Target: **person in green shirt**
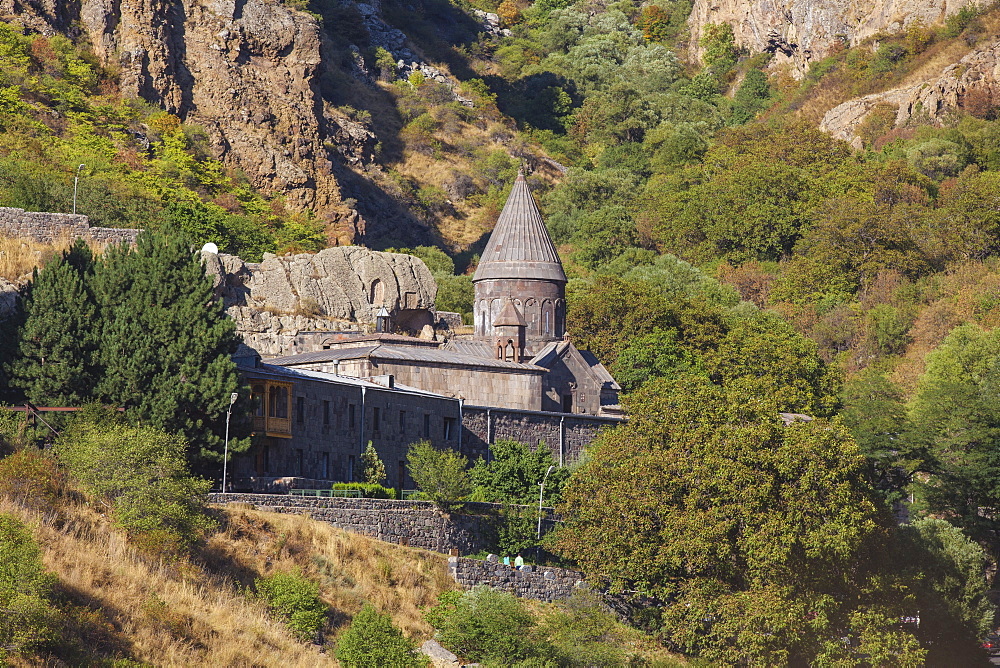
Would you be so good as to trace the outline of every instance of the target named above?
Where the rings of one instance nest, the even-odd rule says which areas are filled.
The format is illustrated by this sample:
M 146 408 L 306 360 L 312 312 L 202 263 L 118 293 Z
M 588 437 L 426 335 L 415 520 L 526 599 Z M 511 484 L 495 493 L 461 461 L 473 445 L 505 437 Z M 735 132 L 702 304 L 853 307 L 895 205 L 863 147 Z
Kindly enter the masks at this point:
M 524 560 L 521 554 L 519 553 L 515 559 L 514 562 L 514 567 L 520 569 L 523 565 L 524 567 Z

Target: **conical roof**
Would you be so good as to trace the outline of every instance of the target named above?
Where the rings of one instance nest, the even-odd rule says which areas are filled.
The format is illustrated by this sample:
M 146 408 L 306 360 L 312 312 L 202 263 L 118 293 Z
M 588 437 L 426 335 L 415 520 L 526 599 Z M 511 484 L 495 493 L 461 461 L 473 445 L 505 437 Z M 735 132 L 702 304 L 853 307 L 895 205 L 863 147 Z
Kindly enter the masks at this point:
M 487 279 L 528 279 L 566 282 L 566 277 L 557 253 L 523 175 L 520 171 L 487 244 L 473 278 L 473 282 Z
M 522 315 L 515 304 L 511 299 L 507 299 L 505 305 L 493 323 L 493 327 L 510 326 L 525 327 L 526 324 Z

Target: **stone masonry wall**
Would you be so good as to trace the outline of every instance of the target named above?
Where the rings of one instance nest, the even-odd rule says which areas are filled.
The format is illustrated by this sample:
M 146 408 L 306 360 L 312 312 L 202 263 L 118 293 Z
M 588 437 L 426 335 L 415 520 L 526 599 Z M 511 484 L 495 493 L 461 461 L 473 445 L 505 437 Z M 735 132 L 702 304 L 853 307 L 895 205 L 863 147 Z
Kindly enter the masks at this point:
M 461 585 L 467 589 L 479 585 L 487 585 L 495 589 L 508 592 L 520 597 L 548 602 L 568 598 L 576 588 L 583 585 L 583 574 L 572 570 L 543 567 L 531 567 L 527 570 L 516 570 L 497 561 L 471 559 L 451 556 L 448 560 L 449 574 Z
M 356 498 L 325 498 L 282 495 L 229 493 L 224 495 L 210 494 L 208 500 L 212 503 L 248 503 L 263 511 L 301 514 L 306 512 L 314 520 L 326 522 L 336 527 L 387 542 L 426 549 L 445 554 L 457 549 L 460 554 L 470 554 L 489 549 L 499 506 L 495 504 L 475 503 L 465 504 L 464 513 L 443 514 L 430 502 Z M 543 533 L 551 529 L 556 521 L 549 515 L 543 522 Z
M 533 446 L 543 443 L 549 448 L 555 461 L 560 464 L 569 464 L 578 460 L 587 446 L 596 438 L 602 429 L 611 428 L 621 423 L 621 419 L 579 414 L 566 414 L 473 406 L 464 406 L 463 414 L 462 453 L 473 460 L 479 457 L 488 458 L 489 445 L 499 440 L 511 439 Z
M 80 237 L 104 244 L 125 242 L 134 243 L 136 237 L 141 230 L 95 227 L 91 227 L 87 216 L 79 215 L 43 212 L 29 212 L 16 208 L 0 207 L 0 236 L 31 239 L 38 242 L 48 243 L 63 238 L 75 239 Z

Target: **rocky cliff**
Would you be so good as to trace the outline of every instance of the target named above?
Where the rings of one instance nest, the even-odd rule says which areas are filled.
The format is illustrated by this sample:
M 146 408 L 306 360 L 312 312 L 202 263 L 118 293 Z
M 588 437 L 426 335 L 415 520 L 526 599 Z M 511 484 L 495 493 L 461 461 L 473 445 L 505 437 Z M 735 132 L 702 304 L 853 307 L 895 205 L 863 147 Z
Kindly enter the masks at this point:
M 834 136 L 852 143 L 857 148 L 862 148 L 862 141 L 857 135 L 858 128 L 876 107 L 895 111 L 895 127 L 905 126 L 915 115 L 922 122 L 941 122 L 956 111 L 960 110 L 982 117 L 995 113 L 1000 96 L 1000 41 L 995 41 L 984 47 L 975 49 L 955 63 L 948 65 L 938 74 L 916 84 L 869 95 L 840 104 L 826 113 L 820 127 Z
M 769 51 L 775 54 L 774 64 L 791 64 L 793 73 L 801 76 L 807 71 L 810 63 L 828 55 L 838 44 L 852 46 L 881 32 L 896 32 L 917 20 L 929 25 L 939 23 L 966 5 L 977 4 L 979 0 L 695 0 L 690 20 L 692 57 L 700 57 L 701 51 L 699 44 L 706 24 L 728 24 L 732 26 L 737 44 L 754 53 Z
M 318 72 L 323 66 L 320 26 L 314 17 L 271 0 L 0 0 L 0 19 L 46 34 L 85 31 L 98 57 L 110 69 L 119 71 L 122 94 L 139 97 L 207 130 L 216 158 L 246 174 L 255 186 L 268 193 L 282 193 L 290 207 L 315 211 L 328 225 L 333 242 L 351 243 L 364 233 L 364 221 L 342 201 L 341 189 L 333 170 L 333 151 L 326 142 L 358 132 L 325 111 L 318 84 Z
M 234 320 L 245 342 L 263 355 L 292 354 L 305 342 L 300 338 L 301 332 L 360 331 L 371 326 L 380 307 L 384 305 L 392 314 L 397 327 L 417 332 L 430 323 L 437 287 L 432 275 L 421 259 L 409 255 L 371 251 L 364 247 L 328 248 L 318 253 L 281 256 L 267 254 L 261 263 L 246 263 L 232 255 L 203 253 L 207 274 L 214 279 L 217 295 L 223 299 L 227 314 Z

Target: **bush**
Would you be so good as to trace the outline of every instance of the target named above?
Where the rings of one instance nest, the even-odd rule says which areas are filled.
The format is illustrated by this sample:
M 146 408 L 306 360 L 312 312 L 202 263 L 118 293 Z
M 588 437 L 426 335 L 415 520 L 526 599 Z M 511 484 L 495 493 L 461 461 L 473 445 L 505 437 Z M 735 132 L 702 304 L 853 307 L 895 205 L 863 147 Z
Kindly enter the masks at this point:
M 463 594 L 456 604 L 453 611 L 442 615 L 439 638 L 442 643 L 452 651 L 471 661 L 504 661 L 504 665 L 544 654 L 543 648 L 530 637 L 535 621 L 522 602 L 511 594 L 494 590 L 486 586 L 479 586 Z
M 328 609 L 319 597 L 318 585 L 297 572 L 279 572 L 265 578 L 257 579 L 255 585 L 258 594 L 276 614 L 284 618 L 287 624 L 297 638 L 303 641 L 315 641 L 326 621 Z
M 24 524 L 15 518 L 7 515 L 0 515 L 0 609 L 4 610 L 0 618 L 0 663 L 6 665 L 2 660 L 7 652 L 19 653 L 45 646 L 56 640 L 57 613 L 50 605 L 48 599 L 56 578 L 44 571 L 39 548 Z
M 185 457 L 188 445 L 183 439 L 152 427 L 134 427 L 116 423 L 113 417 L 95 422 L 89 413 L 73 423 L 56 442 L 55 448 L 59 460 L 91 496 L 112 509 L 116 523 L 143 547 L 162 552 L 175 553 L 187 549 L 215 526 L 204 510 L 203 499 L 211 482 L 190 476 Z
M 0 461 L 0 495 L 35 508 L 50 508 L 55 505 L 61 492 L 64 476 L 54 459 L 33 448 L 26 448 L 16 452 Z
M 335 490 L 360 490 L 364 498 L 387 499 L 397 499 L 397 491 L 393 488 L 388 488 L 378 484 L 358 483 L 335 483 L 332 488 Z
M 407 458 L 407 466 L 411 476 L 420 491 L 430 500 L 442 508 L 448 508 L 457 504 L 472 492 L 472 485 L 467 469 L 468 459 L 451 449 L 440 450 L 435 448 L 426 440 L 411 445 Z
M 403 636 L 401 631 L 394 625 L 388 615 L 382 614 L 369 604 L 365 604 L 361 611 L 355 616 L 351 625 L 339 639 L 335 656 L 344 668 L 422 668 L 428 665 L 427 659 L 415 652 L 415 644 Z

